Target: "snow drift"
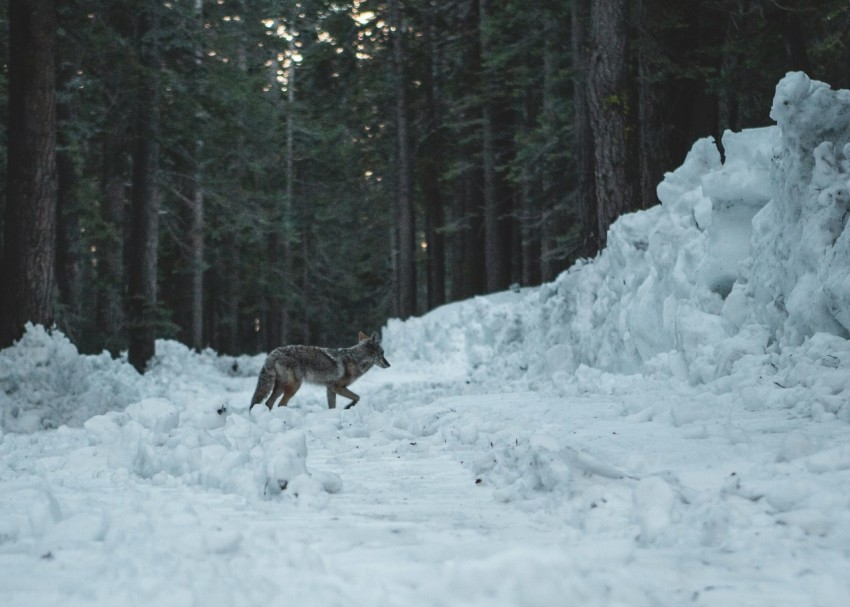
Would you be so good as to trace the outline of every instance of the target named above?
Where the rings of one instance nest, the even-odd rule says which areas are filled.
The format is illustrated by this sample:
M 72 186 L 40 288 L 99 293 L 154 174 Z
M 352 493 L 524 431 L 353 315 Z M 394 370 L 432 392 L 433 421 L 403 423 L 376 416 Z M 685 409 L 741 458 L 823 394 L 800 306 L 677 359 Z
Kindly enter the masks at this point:
M 613 373 L 662 374 L 701 384 L 731 375 L 741 360 L 761 357 L 761 364 L 775 368 L 807 341 L 822 332 L 816 351 L 832 351 L 842 367 L 848 363 L 846 340 L 850 326 L 850 233 L 846 228 L 850 206 L 850 90 L 835 91 L 801 73 L 790 73 L 778 84 L 771 114 L 777 126 L 724 133 L 722 144 L 725 159 L 712 137 L 696 141 L 682 166 L 667 175 L 657 189 L 661 205 L 621 217 L 610 228 L 607 248 L 594 259 L 581 261 L 549 284 L 519 294 L 507 293 L 460 302 L 409 321 L 390 320 L 384 332 L 387 350 L 408 359 L 467 369 L 471 380 L 496 381 L 500 378 L 559 386 L 570 381 L 585 367 Z M 460 318 L 458 325 L 446 326 L 446 318 Z
M 13 347 L 0 351 L 0 429 L 28 432 L 49 428 L 55 428 L 63 424 L 78 426 L 91 417 L 118 408 L 123 408 L 141 397 L 136 384 L 138 374 L 128 363 L 114 360 L 105 352 L 97 356 L 80 356 L 76 348 L 65 336 L 58 332 L 50 334 L 41 326 L 28 325 L 22 339 Z

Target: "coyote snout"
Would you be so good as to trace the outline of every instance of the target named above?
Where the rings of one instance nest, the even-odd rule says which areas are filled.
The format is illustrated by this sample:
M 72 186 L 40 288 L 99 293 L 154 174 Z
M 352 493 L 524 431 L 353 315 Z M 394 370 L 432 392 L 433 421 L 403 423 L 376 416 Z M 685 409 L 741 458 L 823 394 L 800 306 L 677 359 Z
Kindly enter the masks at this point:
M 270 410 L 281 395 L 280 406 L 286 406 L 304 381 L 326 386 L 328 407 L 335 408 L 337 394 L 350 398 L 351 402 L 344 408 L 348 409 L 358 403 L 360 397 L 348 389 L 349 385 L 364 374 L 374 365 L 383 368 L 389 368 L 390 364 L 386 359 L 377 334 L 373 333 L 370 338 L 360 331 L 357 344 L 349 348 L 324 348 L 312 346 L 294 345 L 276 348 L 267 357 L 259 376 L 256 389 L 249 408 L 260 402 L 271 393 L 265 403 Z

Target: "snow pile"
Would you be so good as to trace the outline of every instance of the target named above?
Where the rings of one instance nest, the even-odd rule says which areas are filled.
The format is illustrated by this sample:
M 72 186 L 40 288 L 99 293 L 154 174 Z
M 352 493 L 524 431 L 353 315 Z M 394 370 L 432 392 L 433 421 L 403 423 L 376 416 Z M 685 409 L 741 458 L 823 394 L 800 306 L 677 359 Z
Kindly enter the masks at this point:
M 113 360 L 107 352 L 97 356 L 81 356 L 75 346 L 60 332 L 49 333 L 41 326 L 27 325 L 25 334 L 15 346 L 0 351 L 0 431 L 31 432 L 47 428 L 56 428 L 63 424 L 78 426 L 91 417 L 107 411 L 124 407 L 140 398 L 139 374 L 125 362 Z
M 506 293 L 452 304 L 415 320 L 389 322 L 383 334 L 387 350 L 407 358 L 467 369 L 471 380 L 485 381 L 495 375 L 507 379 L 560 384 L 570 380 L 581 365 L 616 373 L 661 372 L 683 379 L 704 380 L 703 367 L 715 365 L 715 347 L 729 336 L 729 323 L 723 318 L 724 300 L 734 288 L 738 265 L 747 257 L 752 218 L 769 199 L 771 146 L 779 139 L 776 127 L 724 134 L 725 164 L 712 138 L 697 141 L 683 165 L 657 187 L 662 205 L 621 217 L 609 230 L 608 246 L 596 259 L 579 262 L 551 283 L 519 293 Z M 444 317 L 461 319 L 459 324 L 447 327 Z
M 48 332 L 41 326 L 28 324 L 21 340 L 12 347 L 0 351 L 0 431 L 29 432 L 63 426 L 79 426 L 95 415 L 123 409 L 144 396 L 165 396 L 178 400 L 193 392 L 199 370 L 206 376 L 233 378 L 234 382 L 217 386 L 226 391 L 235 390 L 240 377 L 255 377 L 262 365 L 264 356 L 242 356 L 237 358 L 219 355 L 208 349 L 198 354 L 177 341 L 161 340 L 156 341 L 156 356 L 151 362 L 145 375 L 139 375 L 124 357 L 115 361 L 107 352 L 96 355 L 80 355 L 76 347 L 59 331 Z M 194 369 L 196 373 L 188 373 L 186 369 Z
M 751 257 L 744 266 L 738 290 L 748 313 L 744 320 L 768 325 L 782 343 L 799 344 L 816 332 L 825 332 L 847 338 L 850 334 L 850 232 L 846 228 L 850 210 L 850 90 L 833 91 L 824 83 L 812 81 L 802 73 L 793 73 L 779 83 L 771 112 L 782 132 L 782 144 L 775 169 L 773 198 L 755 218 Z M 736 320 L 744 314 L 738 312 L 733 316 Z
M 97 446 L 104 459 L 104 473 L 119 477 L 131 474 L 159 485 L 181 484 L 217 490 L 237 495 L 251 501 L 276 498 L 280 496 L 305 499 L 339 491 L 343 481 L 332 472 L 310 473 L 306 464 L 308 452 L 305 434 L 299 430 L 313 420 L 313 416 L 295 409 L 278 409 L 271 413 L 264 406 L 255 407 L 251 416 L 229 414 L 230 409 L 243 409 L 247 402 L 242 393 L 222 398 L 215 378 L 219 377 L 211 358 L 186 352 L 184 345 L 162 344 L 164 352 L 158 354 L 160 366 L 153 374 L 158 384 L 168 386 L 167 397 L 146 398 L 129 406 L 123 411 L 112 411 L 85 421 L 84 429 L 90 445 Z M 210 380 L 207 389 L 219 395 L 217 399 L 197 392 L 198 377 Z M 238 385 L 244 388 L 244 380 L 240 379 Z M 195 381 L 194 391 L 188 384 Z
M 551 385 L 565 389 L 585 367 L 618 374 L 642 373 L 702 383 L 713 382 L 735 374 L 736 365 L 761 365 L 766 370 L 795 367 L 808 347 L 803 342 L 824 331 L 819 341 L 843 352 L 850 322 L 850 232 L 845 229 L 850 209 L 850 120 L 850 91 L 836 91 L 799 73 L 791 73 L 778 84 L 772 115 L 779 126 L 723 134 L 724 160 L 711 137 L 696 142 L 682 165 L 657 186 L 661 205 L 622 217 L 609 228 L 608 247 L 595 259 L 578 263 L 550 284 L 520 293 L 506 293 L 450 304 L 421 318 L 389 321 L 384 332 L 385 348 L 403 362 L 441 364 L 447 371 L 479 383 L 493 382 L 494 391 L 506 380 L 520 389 Z M 838 355 L 826 363 L 845 368 L 848 361 Z M 850 388 L 850 380 L 832 388 L 840 393 Z M 749 382 L 749 373 L 737 374 Z
M 476 476 L 487 475 L 489 481 L 498 487 L 493 496 L 500 501 L 511 501 L 515 499 L 527 498 L 537 492 L 566 492 L 569 486 L 570 468 L 562 454 L 559 442 L 553 437 L 537 434 L 528 437 L 515 438 L 513 443 L 509 442 L 487 451 L 474 462 L 473 471 Z

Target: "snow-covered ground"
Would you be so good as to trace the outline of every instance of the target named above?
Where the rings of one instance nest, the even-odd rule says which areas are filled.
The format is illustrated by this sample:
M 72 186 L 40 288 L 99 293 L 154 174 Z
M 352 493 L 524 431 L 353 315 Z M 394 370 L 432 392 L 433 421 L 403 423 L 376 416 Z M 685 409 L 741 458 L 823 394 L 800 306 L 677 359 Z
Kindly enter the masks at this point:
M 65 337 L 33 326 L 16 346 L 0 353 L 0 605 L 531 605 L 770 605 L 850 606 L 850 229 L 850 94 L 790 73 L 778 86 L 772 115 L 778 126 L 724 135 L 724 159 L 711 139 L 697 142 L 685 163 L 659 185 L 660 206 L 621 218 L 612 228 L 607 250 L 543 286 L 450 304 L 419 318 L 389 322 L 382 332 L 390 369 L 374 369 L 352 387 L 363 399 L 351 410 L 326 410 L 323 389 L 305 386 L 286 409 L 246 411 L 263 357 L 227 358 L 160 340 L 155 361 L 145 377 L 107 356 L 81 356 Z

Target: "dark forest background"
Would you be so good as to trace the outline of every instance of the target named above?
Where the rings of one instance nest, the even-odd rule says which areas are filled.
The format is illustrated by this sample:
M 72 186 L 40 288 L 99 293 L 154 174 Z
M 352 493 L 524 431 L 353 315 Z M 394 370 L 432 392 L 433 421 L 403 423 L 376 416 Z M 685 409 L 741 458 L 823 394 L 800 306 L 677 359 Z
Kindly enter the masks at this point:
M 0 176 L 2 230 L 0 348 L 19 338 L 27 321 L 59 326 L 83 352 L 128 350 L 131 363 L 143 370 L 157 337 L 173 337 L 193 347 L 236 353 L 266 351 L 285 342 L 349 345 L 359 330 L 375 331 L 391 316 L 404 318 L 473 295 L 549 281 L 579 258 L 594 256 L 604 245 L 608 225 L 622 213 L 656 204 L 655 186 L 699 137 L 766 124 L 776 82 L 789 70 L 801 70 L 838 88 L 850 88 L 850 11 L 846 0 L 653 0 L 631 1 L 401 0 L 277 1 L 263 0 L 11 0 L 0 7 L 2 162 L 9 170 Z

